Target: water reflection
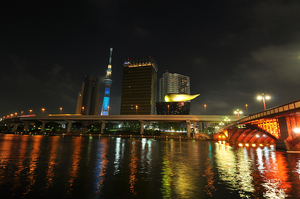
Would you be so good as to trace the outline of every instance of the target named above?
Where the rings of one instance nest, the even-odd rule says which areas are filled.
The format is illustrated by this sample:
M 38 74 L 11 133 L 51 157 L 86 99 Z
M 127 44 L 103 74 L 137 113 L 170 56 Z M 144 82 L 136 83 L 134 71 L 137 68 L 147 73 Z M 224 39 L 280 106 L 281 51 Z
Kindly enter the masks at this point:
M 219 174 L 219 178 L 227 185 L 228 189 L 235 190 L 237 190 L 239 186 L 239 182 L 237 180 L 237 174 L 238 176 L 237 169 L 237 165 L 236 158 L 234 152 L 231 148 L 230 146 L 224 144 L 216 143 L 216 155 L 215 155 L 217 167 Z
M 271 154 L 271 159 L 269 159 L 269 162 L 266 162 L 266 168 L 262 173 L 261 171 L 261 176 L 265 179 L 262 185 L 265 187 L 266 191 L 263 195 L 267 198 L 284 198 L 289 196 L 288 193 L 290 192 L 291 186 L 291 182 L 289 182 L 288 167 L 287 168 L 288 165 L 285 158 L 282 153 L 277 153 L 276 156 L 274 151 L 272 151 Z
M 28 148 L 28 143 L 27 141 L 29 137 L 27 136 L 22 136 L 20 140 L 20 144 L 17 152 L 18 153 L 19 161 L 15 162 L 16 169 L 14 173 L 14 180 L 13 185 L 14 183 L 14 188 L 12 189 L 15 189 L 20 186 L 21 186 L 21 182 L 20 178 L 21 174 L 24 170 L 26 168 L 25 164 L 27 148 Z M 12 150 L 10 153 L 12 154 Z M 14 146 L 17 147 L 19 146 Z
M 82 146 L 82 138 L 80 137 L 76 137 L 78 138 L 74 138 L 72 143 L 73 147 L 72 155 L 71 160 L 71 165 L 69 171 L 69 181 L 68 179 L 69 184 L 69 188 L 68 193 L 71 195 L 74 189 L 73 184 L 74 186 L 74 182 L 77 177 L 79 170 L 80 167 L 79 166 L 81 158 Z
M 27 176 L 29 183 L 26 187 L 25 189 L 25 193 L 23 194 L 28 194 L 31 190 L 32 186 L 35 184 L 36 180 L 36 173 L 35 173 L 39 162 L 38 160 L 41 150 L 41 142 L 43 138 L 43 136 L 37 136 L 34 138 L 31 138 L 32 143 L 31 141 L 32 146 L 28 149 L 30 155 L 29 162 L 29 170 L 26 175 L 28 175 Z M 34 139 L 34 141 L 32 140 Z
M 241 198 L 249 194 L 247 193 L 251 193 L 255 190 L 252 183 L 253 183 L 253 177 L 251 176 L 252 172 L 252 167 L 251 169 L 252 163 L 252 162 L 250 158 L 249 157 L 248 151 L 245 147 L 244 149 L 240 148 L 237 152 L 237 176 L 236 176 L 239 183 L 239 191 Z
M 131 148 L 131 152 L 130 161 L 131 161 L 129 165 L 130 169 L 129 183 L 130 185 L 130 192 L 134 195 L 138 194 L 137 193 L 137 191 L 135 189 L 135 184 L 137 180 L 136 176 L 137 170 L 137 160 L 138 162 L 137 153 L 137 143 L 138 141 L 134 139 L 131 139 L 130 142 Z
M 48 148 L 50 148 L 48 164 L 47 167 L 48 167 L 46 171 L 46 179 L 47 181 L 45 187 L 47 189 L 49 189 L 49 187 L 53 186 L 53 179 L 55 176 L 54 168 L 57 166 L 58 162 L 56 160 L 57 157 L 58 143 L 60 139 L 61 138 L 57 136 L 52 138 L 50 142 L 50 146 Z
M 261 198 L 296 198 L 300 192 L 300 154 L 288 154 L 276 151 L 269 146 L 249 145 L 240 147 L 236 145 L 231 146 L 224 142 L 218 143 L 212 142 L 185 140 L 170 140 L 107 138 L 72 137 L 14 136 L 0 136 L 0 196 L 7 195 L 11 198 L 20 198 L 24 197 L 33 198 L 43 196 L 65 198 L 156 198 L 221 198 Z
M 208 156 L 205 163 L 205 167 L 206 169 L 204 171 L 203 177 L 205 177 L 207 181 L 207 185 L 205 185 L 205 189 L 204 190 L 208 195 L 212 197 L 212 193 L 217 190 L 216 189 L 214 185 L 215 180 L 214 179 L 213 165 L 212 154 L 211 143 L 209 143 Z
M 11 150 L 13 145 L 13 142 L 8 139 L 10 139 L 7 135 L 6 137 L 4 137 L 8 140 L 5 142 L 1 142 L 0 149 L 0 185 L 4 184 L 6 177 L 7 171 L 9 168 L 10 161 L 9 161 L 12 154 Z
M 272 147 L 264 147 L 263 149 L 260 147 L 254 147 L 250 148 L 246 147 L 242 147 L 236 148 L 222 144 L 216 143 L 216 157 L 219 173 L 220 171 L 220 179 L 228 185 L 234 190 L 238 190 L 240 197 L 258 197 L 262 195 L 265 198 L 284 198 L 288 197 L 291 190 L 291 184 L 288 173 L 288 165 L 286 161 L 285 153 L 276 152 Z M 256 169 L 260 172 L 256 173 Z
M 161 190 L 164 198 L 170 198 L 171 196 L 171 188 L 173 172 L 171 162 L 171 157 L 170 148 L 168 145 L 168 143 L 166 143 L 166 147 L 162 150 L 164 150 L 163 160 L 162 173 L 161 172 L 162 178 L 162 186 Z
M 204 144 L 199 142 L 191 141 L 179 141 L 173 140 L 169 142 L 170 148 L 170 158 L 167 159 L 166 165 L 170 164 L 169 169 L 168 167 L 171 179 L 170 180 L 171 184 L 170 188 L 171 188 L 170 192 L 172 197 L 185 198 L 203 198 L 203 192 L 205 185 L 205 178 L 203 177 L 204 171 L 203 164 L 206 158 L 205 151 L 207 151 L 207 143 Z M 165 157 L 168 157 L 168 153 L 167 152 Z
M 120 170 L 119 171 L 119 167 L 121 163 L 120 161 L 121 157 L 121 151 L 122 153 L 120 145 L 121 143 L 121 138 L 116 138 L 115 153 L 114 168 L 114 175 L 117 175 L 118 174 Z
M 105 179 L 105 176 L 108 162 L 109 162 L 107 158 L 107 153 L 109 145 L 108 143 L 108 139 L 106 138 L 102 139 L 101 140 L 99 148 L 98 146 L 97 159 L 97 169 L 96 167 L 97 173 L 97 183 L 96 181 L 97 187 L 97 193 L 99 194 L 101 190 L 103 183 Z

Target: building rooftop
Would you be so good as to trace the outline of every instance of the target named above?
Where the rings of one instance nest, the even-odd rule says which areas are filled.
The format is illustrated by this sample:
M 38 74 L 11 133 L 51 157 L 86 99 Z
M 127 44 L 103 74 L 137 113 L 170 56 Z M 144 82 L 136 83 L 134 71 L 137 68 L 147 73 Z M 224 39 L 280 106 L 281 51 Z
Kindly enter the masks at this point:
M 157 64 L 154 58 L 151 58 L 150 56 L 148 57 L 131 58 L 129 58 L 125 61 L 123 65 L 125 66 L 123 67 L 134 67 L 149 66 L 153 66 L 156 71 L 158 70 Z

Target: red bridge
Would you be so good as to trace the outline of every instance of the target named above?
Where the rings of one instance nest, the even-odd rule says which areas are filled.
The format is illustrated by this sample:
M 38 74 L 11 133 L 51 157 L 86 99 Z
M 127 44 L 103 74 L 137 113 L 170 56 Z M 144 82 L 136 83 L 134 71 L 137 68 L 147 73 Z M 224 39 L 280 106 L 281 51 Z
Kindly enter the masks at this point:
M 218 130 L 214 137 L 215 140 L 227 140 L 228 142 L 239 143 L 265 143 L 276 144 L 276 148 L 288 151 L 300 151 L 300 100 L 269 109 L 265 111 L 251 115 L 242 119 L 232 123 Z

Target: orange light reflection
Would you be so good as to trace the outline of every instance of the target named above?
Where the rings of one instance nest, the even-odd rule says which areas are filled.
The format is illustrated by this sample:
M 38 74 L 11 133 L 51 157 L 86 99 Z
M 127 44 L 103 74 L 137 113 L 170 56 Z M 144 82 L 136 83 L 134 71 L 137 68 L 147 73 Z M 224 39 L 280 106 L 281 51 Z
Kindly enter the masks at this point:
M 136 195 L 137 193 L 134 188 L 135 184 L 135 183 L 137 180 L 135 175 L 137 172 L 137 160 L 138 162 L 137 153 L 137 145 L 136 140 L 130 140 L 131 150 L 131 163 L 129 164 L 130 170 L 129 182 L 130 186 L 130 190 L 133 195 Z

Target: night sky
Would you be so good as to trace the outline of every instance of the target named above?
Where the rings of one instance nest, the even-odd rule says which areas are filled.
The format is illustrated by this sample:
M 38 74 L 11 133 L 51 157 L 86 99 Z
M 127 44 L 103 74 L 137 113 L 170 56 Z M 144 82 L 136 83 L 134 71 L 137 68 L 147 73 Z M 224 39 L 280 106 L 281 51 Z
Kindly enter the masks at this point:
M 45 114 L 59 113 L 59 107 L 63 107 L 63 113 L 75 113 L 78 94 L 85 75 L 103 77 L 107 68 L 110 47 L 114 47 L 112 64 L 113 66 L 110 114 L 116 115 L 120 113 L 123 62 L 128 58 L 152 56 L 158 64 L 158 80 L 166 70 L 172 73 L 178 73 L 191 77 L 191 94 L 200 94 L 191 104 L 191 114 L 204 114 L 203 104 L 207 104 L 207 114 L 231 115 L 237 107 L 245 112 L 245 104 L 249 104 L 248 109 L 249 114 L 263 111 L 263 103 L 255 98 L 263 92 L 273 97 L 265 103 L 269 108 L 300 99 L 300 0 L 269 0 L 265 1 L 247 0 L 179 1 L 104 0 L 68 1 L 17 1 L 11 0 L 1 4 L 0 45 L 0 81 L 1 85 L 0 112 L 1 117 L 11 113 L 23 111 L 27 114 L 31 108 L 35 114 L 41 115 L 41 108 L 46 108 Z M 100 85 L 101 103 L 104 92 L 104 84 Z

